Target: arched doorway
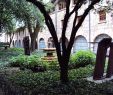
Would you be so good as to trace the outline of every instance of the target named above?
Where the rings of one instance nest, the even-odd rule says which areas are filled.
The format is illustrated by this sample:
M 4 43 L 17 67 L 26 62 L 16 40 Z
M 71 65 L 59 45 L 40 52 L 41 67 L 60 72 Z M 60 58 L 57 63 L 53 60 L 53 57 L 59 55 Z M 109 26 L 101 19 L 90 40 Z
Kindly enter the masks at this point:
M 48 40 L 48 48 L 55 48 L 55 45 L 52 37 L 51 36 Z
M 97 53 L 98 44 L 103 38 L 112 38 L 106 34 L 101 34 L 96 37 L 94 41 L 94 46 L 93 46 L 93 50 L 95 54 Z M 109 53 L 109 52 L 106 52 Z M 108 51 L 110 51 L 108 50 Z
M 76 37 L 74 42 L 73 49 L 73 53 L 74 53 L 79 50 L 87 50 L 88 48 L 88 43 L 85 37 L 81 36 L 77 36 L 79 37 Z
M 46 47 L 45 44 L 45 42 L 43 38 L 40 38 L 39 43 L 39 49 L 42 49 Z

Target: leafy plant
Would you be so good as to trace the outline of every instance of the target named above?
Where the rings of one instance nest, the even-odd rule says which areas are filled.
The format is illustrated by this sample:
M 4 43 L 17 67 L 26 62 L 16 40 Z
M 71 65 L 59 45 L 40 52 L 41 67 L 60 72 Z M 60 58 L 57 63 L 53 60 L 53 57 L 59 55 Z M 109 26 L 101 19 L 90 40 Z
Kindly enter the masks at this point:
M 16 57 L 12 57 L 9 61 L 10 65 L 14 67 L 21 67 L 25 62 L 26 64 L 27 59 L 26 61 L 27 57 L 28 56 L 22 55 L 20 55 Z
M 10 81 L 14 87 L 20 87 L 21 89 L 24 88 L 24 91 L 27 92 L 28 92 L 27 95 L 28 95 L 30 94 L 28 93 L 33 93 L 29 95 L 35 95 L 41 94 L 46 95 L 79 95 L 80 92 L 80 95 L 92 95 L 92 94 L 87 94 L 87 93 L 91 93 L 93 91 L 94 84 L 81 79 L 82 78 L 84 78 L 88 76 L 91 76 L 92 72 L 93 66 L 89 65 L 88 66 L 77 69 L 71 70 L 69 70 L 69 76 L 70 82 L 66 84 L 62 84 L 59 80 L 58 82 L 60 76 L 58 71 L 48 71 L 41 73 L 43 72 L 39 73 L 35 73 L 23 71 L 17 73 L 8 77 L 8 81 Z M 91 91 L 90 91 L 92 88 L 93 90 Z M 93 94 L 93 95 L 95 95 L 97 94 Z
M 74 68 L 83 67 L 89 64 L 92 64 L 92 66 L 95 62 L 95 54 L 92 52 L 88 50 L 89 51 L 79 51 L 72 55 L 70 59 L 70 63 L 69 66 L 70 68 Z
M 52 70 L 56 71 L 57 70 L 58 72 L 59 68 L 60 68 L 57 60 L 52 60 L 54 61 L 48 61 L 50 62 L 44 61 L 43 60 L 43 64 L 46 64 L 47 70 Z

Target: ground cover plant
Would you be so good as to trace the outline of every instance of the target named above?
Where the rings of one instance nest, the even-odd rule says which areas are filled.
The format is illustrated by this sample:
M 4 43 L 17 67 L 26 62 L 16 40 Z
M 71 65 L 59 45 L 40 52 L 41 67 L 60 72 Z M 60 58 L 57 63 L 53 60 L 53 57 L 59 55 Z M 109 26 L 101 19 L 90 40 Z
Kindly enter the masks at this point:
M 48 95 L 111 95 L 113 94 L 113 90 L 112 87 L 113 83 L 112 81 L 100 84 L 96 84 L 88 81 L 85 79 L 87 76 L 91 76 L 93 71 L 93 66 L 89 65 L 85 67 L 82 67 L 78 69 L 69 70 L 69 78 L 70 82 L 66 84 L 63 84 L 59 81 L 60 75 L 58 71 L 50 71 L 38 73 L 34 73 L 30 71 L 19 71 L 15 73 L 14 73 L 15 71 L 11 73 L 8 72 L 4 74 L 5 80 L 1 85 L 4 84 L 4 86 L 2 86 L 5 92 L 7 87 L 7 94 L 5 95 L 9 95 L 9 93 L 15 93 L 14 95 Z M 1 75 L 1 71 L 0 73 Z M 1 77 L 0 79 L 1 81 Z M 3 75 L 3 72 L 2 73 Z
M 74 94 L 76 92 L 72 92 L 76 88 L 71 87 L 70 89 L 70 86 L 74 83 L 70 84 L 70 83 L 67 85 L 62 84 L 59 80 L 60 75 L 58 71 L 50 71 L 38 73 L 34 73 L 30 71 L 20 71 L 16 73 L 10 73 L 9 75 L 9 72 L 5 73 L 5 80 L 6 78 L 10 86 L 9 87 L 14 91 L 18 89 L 25 92 L 26 93 L 28 93 L 24 95 L 36 95 L 40 94 L 49 95 L 56 95 L 65 94 L 63 95 L 72 93 Z M 83 78 L 92 74 L 92 68 L 93 70 L 92 66 L 87 66 L 89 67 L 82 68 L 75 70 L 77 69 L 73 70 L 75 69 L 69 71 L 70 78 L 70 82 L 71 82 L 78 79 Z M 7 89 L 9 89 L 8 87 Z M 32 94 L 29 94 L 30 93 Z
M 7 50 L 3 49 L 0 49 L 0 65 L 4 65 L 8 63 L 9 59 L 15 56 L 18 56 L 19 54 L 23 54 L 23 49 L 21 48 L 8 48 Z
M 13 67 L 8 67 L 10 65 L 6 65 L 8 66 L 3 68 L 0 68 L 0 89 L 1 87 L 5 94 L 6 95 L 113 95 L 113 91 L 112 84 L 113 86 L 113 81 L 105 82 L 107 83 L 97 84 L 93 83 L 86 80 L 86 78 L 93 75 L 93 73 L 94 65 L 90 64 L 83 67 L 80 66 L 79 68 L 74 68 L 69 69 L 68 73 L 69 75 L 69 81 L 67 84 L 63 84 L 59 81 L 60 77 L 59 70 L 57 66 L 58 65 L 57 62 L 44 62 L 40 64 L 46 64 L 47 66 L 47 70 L 45 72 L 41 72 L 35 73 L 31 70 L 27 69 L 21 69 Z M 12 48 L 13 49 L 9 49 L 2 52 L 1 50 L 0 54 L 2 55 L 1 58 L 7 56 L 8 56 L 6 62 L 7 60 L 9 64 L 10 63 L 9 59 L 14 58 L 13 62 L 14 60 L 16 63 L 16 61 L 20 62 L 20 68 L 23 63 L 23 66 L 29 65 L 25 63 L 26 61 L 26 57 L 28 57 L 28 61 L 31 67 L 36 65 L 37 61 L 39 61 L 41 57 L 39 53 L 39 56 L 36 52 L 31 55 L 32 56 L 27 56 L 23 55 L 23 51 L 22 49 L 18 49 Z M 0 61 L 4 63 L 4 60 L 2 60 Z M 49 68 L 48 64 L 50 64 L 50 66 Z M 6 53 L 7 51 L 8 55 Z

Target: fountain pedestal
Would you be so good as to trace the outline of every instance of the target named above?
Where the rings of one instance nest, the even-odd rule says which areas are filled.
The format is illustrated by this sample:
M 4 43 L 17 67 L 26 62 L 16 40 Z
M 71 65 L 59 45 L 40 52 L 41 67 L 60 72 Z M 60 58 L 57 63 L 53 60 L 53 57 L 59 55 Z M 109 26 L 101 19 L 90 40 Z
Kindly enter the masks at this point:
M 52 61 L 56 59 L 55 55 L 53 54 L 57 51 L 56 50 L 55 48 L 45 48 L 44 47 L 43 52 L 46 53 L 46 56 L 42 57 L 42 60 L 47 61 Z

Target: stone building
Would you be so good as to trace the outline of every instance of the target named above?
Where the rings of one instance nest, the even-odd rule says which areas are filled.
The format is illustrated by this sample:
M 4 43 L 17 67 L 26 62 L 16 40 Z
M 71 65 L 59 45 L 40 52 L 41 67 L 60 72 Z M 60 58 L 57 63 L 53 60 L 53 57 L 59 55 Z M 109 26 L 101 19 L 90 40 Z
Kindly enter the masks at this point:
M 76 38 L 75 36 L 75 41 L 72 49 L 72 53 L 77 51 L 78 50 L 85 50 L 90 49 L 96 53 L 97 49 L 98 42 L 102 39 L 106 37 L 110 37 L 113 38 L 113 20 L 112 11 L 108 12 L 103 8 L 106 6 L 108 6 L 108 4 L 110 0 L 102 0 L 99 4 L 95 6 L 95 9 L 91 10 L 89 14 L 87 16 L 85 20 L 77 33 Z M 53 11 L 53 12 L 50 13 L 50 15 L 52 19 L 56 29 L 59 40 L 61 43 L 61 33 L 63 21 L 63 18 L 65 14 L 65 0 L 53 0 L 54 5 L 55 3 L 55 7 Z M 47 27 L 45 27 L 39 34 L 37 38 L 38 48 L 39 50 L 46 47 L 51 48 L 49 47 L 54 47 L 54 43 L 52 38 L 49 32 Z M 24 30 L 19 30 L 19 31 L 15 33 L 14 38 L 12 44 L 12 46 L 18 47 L 22 47 L 22 41 L 24 36 L 29 35 L 26 28 L 22 29 Z M 68 43 L 68 42 L 70 35 L 70 31 L 73 23 L 73 19 L 74 15 L 70 18 L 69 23 L 67 28 L 67 32 L 66 36 L 67 38 L 66 42 Z M 81 15 L 86 7 L 88 6 L 90 2 L 88 2 L 81 7 L 83 8 L 80 8 L 79 14 L 77 18 L 77 20 L 79 20 L 81 16 Z M 76 3 L 76 0 L 71 0 L 71 4 L 70 7 L 73 8 Z M 102 5 L 101 9 L 99 6 L 101 6 Z

